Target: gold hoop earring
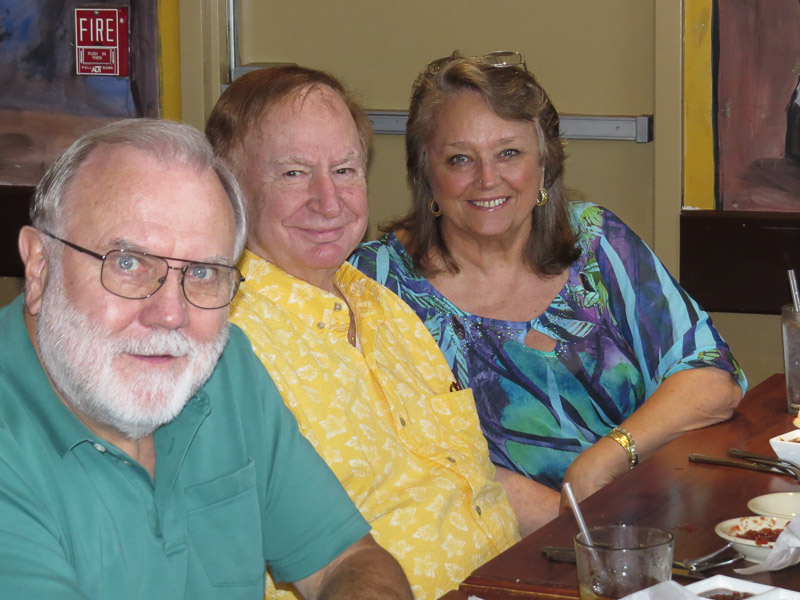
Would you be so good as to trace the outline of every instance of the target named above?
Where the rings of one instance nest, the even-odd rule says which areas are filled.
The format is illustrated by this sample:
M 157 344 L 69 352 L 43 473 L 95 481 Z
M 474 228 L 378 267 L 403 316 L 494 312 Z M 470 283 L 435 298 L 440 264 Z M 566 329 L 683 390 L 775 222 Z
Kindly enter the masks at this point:
M 442 211 L 441 211 L 440 207 L 433 197 L 429 202 L 427 207 L 430 214 L 434 217 L 438 217 L 442 215 Z
M 539 207 L 543 206 L 547 203 L 549 196 L 547 189 L 541 188 L 539 191 L 536 206 Z

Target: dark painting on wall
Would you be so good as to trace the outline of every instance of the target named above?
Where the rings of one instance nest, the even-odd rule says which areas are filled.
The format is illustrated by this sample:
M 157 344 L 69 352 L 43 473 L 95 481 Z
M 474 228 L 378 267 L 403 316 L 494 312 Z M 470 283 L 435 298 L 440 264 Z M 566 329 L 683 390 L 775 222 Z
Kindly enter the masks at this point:
M 47 167 L 71 142 L 82 134 L 107 122 L 123 118 L 158 115 L 158 95 L 156 2 L 149 0 L 120 0 L 112 3 L 70 0 L 0 0 L 0 185 L 35 185 Z M 76 74 L 75 29 L 75 9 L 119 7 L 128 6 L 130 46 L 130 75 L 126 77 Z
M 730 210 L 776 211 L 800 211 L 800 107 L 797 89 L 800 82 L 800 2 L 796 0 L 717 0 L 715 4 L 715 29 L 717 37 L 715 51 L 715 107 L 714 122 L 716 131 L 717 207 Z

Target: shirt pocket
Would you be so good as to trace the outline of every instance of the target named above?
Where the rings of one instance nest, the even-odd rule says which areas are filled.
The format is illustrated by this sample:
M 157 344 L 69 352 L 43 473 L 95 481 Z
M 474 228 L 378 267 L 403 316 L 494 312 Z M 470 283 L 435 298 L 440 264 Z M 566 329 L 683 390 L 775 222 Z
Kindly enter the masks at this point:
M 265 572 L 265 561 L 263 555 L 261 510 L 257 491 L 255 464 L 250 459 L 244 467 L 211 481 L 187 487 L 185 491 L 187 506 L 187 527 L 196 551 L 211 583 L 218 586 L 253 585 L 262 580 Z

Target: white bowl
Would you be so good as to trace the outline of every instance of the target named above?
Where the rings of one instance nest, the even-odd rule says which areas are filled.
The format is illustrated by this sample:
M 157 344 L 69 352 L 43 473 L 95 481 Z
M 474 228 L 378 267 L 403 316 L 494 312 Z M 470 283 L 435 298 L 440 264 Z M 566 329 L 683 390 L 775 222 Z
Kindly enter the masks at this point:
M 765 592 L 769 592 L 776 589 L 770 586 L 737 578 L 720 575 L 716 575 L 711 577 L 685 586 L 690 591 L 697 595 L 719 590 L 731 592 L 744 592 L 757 595 Z
M 790 590 L 781 588 L 775 588 L 769 591 L 759 594 L 753 597 L 753 600 L 800 600 L 800 592 Z
M 715 528 L 715 533 L 727 541 L 732 542 L 734 549 L 745 557 L 748 561 L 759 563 L 765 561 L 775 543 L 770 542 L 759 545 L 755 541 L 739 537 L 743 533 L 750 530 L 758 530 L 766 528 L 783 529 L 789 523 L 790 519 L 777 517 L 751 516 L 731 519 L 718 524 Z
M 773 450 L 778 457 L 783 459 L 792 461 L 796 463 L 800 463 L 800 428 L 787 433 L 771 438 L 769 442 Z
M 790 519 L 800 514 L 800 493 L 792 492 L 785 492 L 783 493 L 773 493 L 760 496 L 751 499 L 747 504 L 748 509 L 758 515 L 770 517 L 781 517 Z

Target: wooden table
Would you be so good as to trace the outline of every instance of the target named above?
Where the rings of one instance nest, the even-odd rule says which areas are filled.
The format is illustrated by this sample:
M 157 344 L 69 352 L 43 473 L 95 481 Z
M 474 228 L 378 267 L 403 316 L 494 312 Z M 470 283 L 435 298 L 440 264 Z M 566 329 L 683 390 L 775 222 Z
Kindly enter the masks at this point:
M 494 588 L 485 588 L 479 591 L 481 600 L 527 600 L 533 598 L 546 598 L 549 596 L 534 596 L 529 592 L 506 589 Z M 467 600 L 476 592 L 469 592 L 461 590 L 453 590 L 438 599 L 441 600 Z
M 731 421 L 685 434 L 665 447 L 631 471 L 583 501 L 581 507 L 587 522 L 592 525 L 622 522 L 660 527 L 672 532 L 675 539 L 675 558 L 696 557 L 721 547 L 724 543 L 714 532 L 715 525 L 723 520 L 752 514 L 746 506 L 748 500 L 758 495 L 775 492 L 800 492 L 800 484 L 790 477 L 734 468 L 688 462 L 690 452 L 724 457 L 728 448 L 738 448 L 774 457 L 768 442 L 770 438 L 793 429 L 792 418 L 786 411 L 784 374 L 775 374 L 747 393 Z M 448 594 L 442 600 L 464 600 L 472 593 L 488 600 L 510 600 L 520 598 L 578 598 L 576 569 L 573 564 L 548 561 L 541 553 L 541 547 L 547 545 L 572 547 L 577 528 L 572 514 L 567 512 L 474 571 L 461 585 L 459 591 Z M 734 573 L 732 565 L 714 572 L 795 590 L 800 589 L 800 565 L 780 571 L 745 577 Z M 679 583 L 690 584 L 690 580 L 675 578 Z

